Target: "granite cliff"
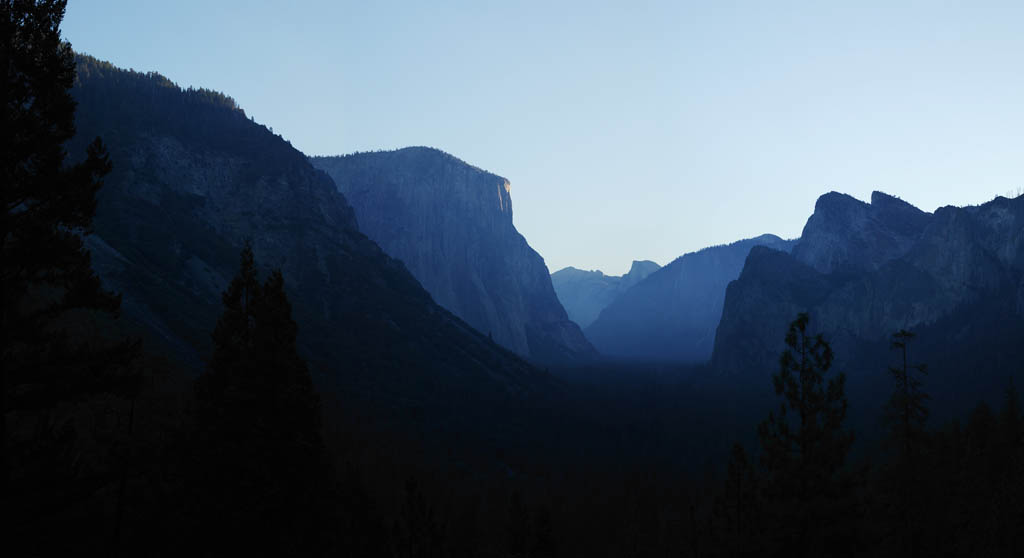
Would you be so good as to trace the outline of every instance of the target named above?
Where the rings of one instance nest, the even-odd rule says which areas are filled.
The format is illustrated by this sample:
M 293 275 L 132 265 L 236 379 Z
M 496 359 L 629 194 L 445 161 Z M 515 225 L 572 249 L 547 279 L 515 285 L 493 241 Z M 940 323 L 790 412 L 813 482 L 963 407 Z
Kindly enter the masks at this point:
M 768 246 L 787 251 L 793 243 L 772 235 L 764 235 L 726 245 L 711 247 L 682 256 L 642 280 L 613 301 L 584 332 L 602 354 L 633 360 L 703 362 L 710 357 L 728 283 L 738 277 L 748 253 L 754 246 Z
M 931 220 L 930 215 L 897 198 L 876 191 L 872 193 L 870 205 L 845 194 L 830 192 L 818 198 L 812 215 L 805 225 L 800 241 L 793 249 L 794 257 L 822 273 L 853 273 L 876 270 L 886 262 L 904 255 Z
M 596 355 L 593 348 L 559 303 L 543 260 L 514 227 L 509 181 L 467 164 L 439 150 L 423 147 L 412 147 L 389 152 L 363 153 L 337 157 L 311 157 L 312 165 L 325 171 L 352 205 L 362 230 L 391 256 L 403 262 L 436 302 L 500 344 L 537 363 L 564 364 L 588 361 Z
M 239 251 L 245 240 L 251 239 L 258 264 L 282 270 L 299 328 L 299 345 L 322 391 L 343 399 L 348 408 L 360 401 L 380 412 L 426 416 L 456 416 L 474 401 L 506 400 L 546 392 L 551 379 L 434 303 L 402 263 L 388 256 L 360 231 L 352 208 L 330 179 L 283 139 L 247 117 L 228 96 L 205 90 L 183 90 L 159 75 L 125 71 L 88 57 L 80 57 L 74 95 L 77 101 L 77 144 L 102 135 L 115 166 L 100 193 L 94 233 L 89 239 L 95 269 L 109 286 L 123 294 L 123 314 L 145 332 L 149 349 L 163 351 L 195 373 L 201 370 L 210 351 L 210 334 L 221 311 L 220 295 L 237 268 Z M 458 424 L 441 418 L 431 424 Z
M 630 288 L 661 267 L 655 262 L 646 260 L 632 262 L 629 272 L 621 276 L 609 276 L 598 270 L 582 270 L 572 267 L 563 268 L 551 275 L 552 284 L 559 299 L 568 314 L 569 318 L 582 328 L 586 328 L 597 319 L 601 311 Z
M 1024 198 L 999 198 L 975 207 L 942 207 L 930 215 L 886 194 L 875 192 L 869 205 L 835 192 L 821 196 L 792 254 L 764 249 L 752 250 L 738 279 L 729 285 L 715 343 L 712 367 L 723 374 L 766 374 L 775 369 L 786 326 L 798 312 L 808 311 L 815 329 L 824 333 L 835 346 L 838 365 L 848 371 L 853 387 L 880 396 L 887 388 L 888 338 L 898 328 L 916 331 L 914 359 L 932 365 L 928 383 L 939 407 L 957 410 L 981 397 L 990 397 L 1006 385 L 1007 378 L 985 374 L 985 370 L 1020 370 L 1012 359 L 1024 357 L 1024 308 L 1019 302 L 1024 270 Z

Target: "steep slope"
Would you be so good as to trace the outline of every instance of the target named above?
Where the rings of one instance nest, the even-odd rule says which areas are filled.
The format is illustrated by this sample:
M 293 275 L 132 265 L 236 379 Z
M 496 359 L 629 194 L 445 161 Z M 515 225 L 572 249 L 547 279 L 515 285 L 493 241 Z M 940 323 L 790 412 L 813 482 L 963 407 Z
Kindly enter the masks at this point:
M 601 311 L 627 290 L 660 268 L 656 262 L 646 261 L 633 261 L 629 272 L 621 276 L 607 276 L 599 270 L 585 271 L 570 266 L 551 274 L 551 278 L 554 290 L 570 319 L 584 329 L 596 320 Z
M 895 197 L 877 191 L 872 193 L 870 205 L 848 195 L 834 192 L 819 196 L 814 212 L 805 225 L 800 241 L 793 249 L 794 257 L 822 273 L 853 273 L 875 270 L 885 263 L 904 254 L 923 231 L 930 221 L 930 215 Z
M 794 316 L 822 300 L 831 288 L 828 277 L 783 251 L 757 246 L 750 250 L 738 279 L 729 283 L 725 292 L 720 324 L 716 328 L 713 363 L 717 369 L 741 370 L 753 362 L 761 363 L 777 360 L 781 341 L 790 322 L 766 317 Z M 756 307 L 758 312 L 744 311 Z M 750 277 L 757 277 L 757 282 L 750 281 Z
M 433 148 L 413 147 L 395 151 L 311 158 L 312 164 L 328 173 L 355 209 L 361 230 L 393 257 L 402 261 L 439 304 L 509 349 L 538 363 L 567 363 L 589 360 L 595 353 L 576 324 L 570 321 L 555 294 L 545 263 L 513 226 L 509 182 Z
M 725 245 L 710 247 L 678 258 L 629 289 L 602 311 L 598 319 L 586 329 L 586 334 L 600 352 L 608 355 L 636 360 L 702 362 L 710 357 L 728 283 L 738 277 L 748 253 L 754 246 L 766 246 L 787 251 L 792 243 L 770 234 Z
M 466 402 L 514 399 L 544 392 L 550 385 L 549 377 L 497 345 L 436 304 L 399 262 L 389 257 L 358 230 L 354 212 L 328 176 L 312 167 L 304 156 L 283 139 L 250 120 L 228 97 L 206 90 L 181 90 L 160 75 L 128 72 L 88 57 L 80 57 L 74 95 L 78 102 L 76 142 L 83 143 L 98 135 L 107 143 L 115 169 L 101 191 L 91 248 L 97 270 L 106 283 L 124 294 L 124 314 L 146 331 L 151 347 L 159 346 L 197 372 L 210 352 L 209 337 L 221 309 L 220 294 L 235 271 L 243 240 L 251 238 L 258 264 L 282 269 L 300 330 L 299 344 L 321 388 L 352 405 L 364 401 L 368 407 L 433 416 L 459 416 Z
M 883 194 L 875 192 L 870 206 L 844 196 L 842 208 L 833 203 L 838 194 L 823 195 L 791 255 L 752 251 L 738 280 L 730 284 L 715 344 L 713 367 L 725 376 L 767 374 L 776 367 L 786 325 L 802 310 L 810 313 L 812 324 L 833 342 L 839 366 L 849 373 L 852 386 L 873 397 L 883 397 L 888 386 L 889 335 L 901 328 L 918 332 L 913 354 L 914 362 L 926 362 L 932 367 L 928 383 L 937 407 L 946 412 L 960 411 L 980 397 L 990 397 L 1007 384 L 1006 373 L 1022 370 L 1016 356 L 1024 358 L 1024 308 L 1017 304 L 1024 268 L 1024 196 L 1013 200 L 999 198 L 977 207 L 944 207 L 929 215 Z M 985 372 L 1001 369 L 1000 377 Z

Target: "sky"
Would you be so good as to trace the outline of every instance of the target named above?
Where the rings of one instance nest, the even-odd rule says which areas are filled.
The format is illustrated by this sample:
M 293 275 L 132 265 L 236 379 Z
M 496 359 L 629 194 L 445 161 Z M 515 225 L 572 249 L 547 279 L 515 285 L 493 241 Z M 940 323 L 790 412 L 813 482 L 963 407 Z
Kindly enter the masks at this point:
M 424 145 L 436 147 L 511 181 L 515 225 L 553 271 L 569 266 L 621 275 L 636 258 L 664 264 L 689 251 L 768 233 L 797 238 L 819 195 L 834 190 L 868 201 L 872 190 L 886 191 L 930 212 L 940 206 L 978 204 L 1024 187 L 1024 2 L 729 2 L 472 1 L 204 0 L 70 0 L 62 30 L 75 49 L 126 68 L 159 72 L 181 85 L 211 88 L 232 96 L 249 114 L 312 156 Z

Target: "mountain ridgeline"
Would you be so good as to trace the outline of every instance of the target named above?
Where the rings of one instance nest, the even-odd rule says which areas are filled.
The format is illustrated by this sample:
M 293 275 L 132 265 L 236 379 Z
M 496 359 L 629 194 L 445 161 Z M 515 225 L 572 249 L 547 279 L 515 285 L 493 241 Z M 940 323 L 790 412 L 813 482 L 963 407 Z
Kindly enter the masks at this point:
M 5 200 L 2 464 L 5 500 L 16 513 L 5 524 L 4 555 L 266 555 L 398 557 L 429 556 L 1018 556 L 1024 545 L 1024 416 L 1015 386 L 1024 379 L 1024 196 L 928 213 L 877 191 L 868 204 L 835 192 L 823 195 L 796 242 L 766 235 L 685 255 L 663 268 L 640 261 L 623 278 L 566 268 L 553 277 L 513 225 L 508 181 L 429 147 L 310 159 L 216 91 L 180 88 L 158 74 L 127 71 L 72 51 L 59 32 L 65 1 L 4 2 L 6 77 L 1 158 Z M 602 360 L 571 317 L 587 324 L 586 334 L 613 359 Z
M 116 164 L 100 194 L 94 234 L 88 238 L 96 270 L 107 285 L 123 294 L 123 313 L 146 333 L 148 344 L 199 373 L 212 349 L 210 333 L 219 312 L 219 303 L 246 239 L 251 239 L 257 262 L 282 270 L 299 328 L 298 345 L 321 389 L 355 406 L 362 401 L 367 408 L 424 414 L 450 415 L 475 402 L 516 399 L 533 392 L 540 398 L 549 391 L 550 378 L 434 303 L 402 263 L 388 256 L 359 230 L 353 209 L 331 180 L 285 140 L 248 118 L 229 97 L 206 90 L 182 90 L 160 75 L 129 72 L 81 55 L 73 94 L 78 103 L 77 136 L 68 152 L 81 152 L 80 144 L 102 135 Z
M 930 366 L 928 382 L 936 410 L 962 412 L 979 399 L 995 400 L 1012 376 L 1021 372 L 1024 360 L 1024 218 L 1024 197 L 999 198 L 975 207 L 941 207 L 933 213 L 922 212 L 904 201 L 879 192 L 872 194 L 870 204 L 834 192 L 821 196 L 791 254 L 765 247 L 753 248 L 738 279 L 728 286 L 712 359 L 713 370 L 727 377 L 760 377 L 775 368 L 788 317 L 806 311 L 835 346 L 838 364 L 848 371 L 853 392 L 863 394 L 862 404 L 877 398 L 888 388 L 889 336 L 901 329 L 917 332 L 913 358 Z
M 728 284 L 738 277 L 748 253 L 754 246 L 766 246 L 785 251 L 789 250 L 793 243 L 771 235 L 764 235 L 730 244 L 712 247 L 684 255 L 651 274 L 615 299 L 584 332 L 602 354 L 628 360 L 703 363 L 710 358 Z
M 572 267 L 566 267 L 552 274 L 551 278 L 554 289 L 570 318 L 582 328 L 586 328 L 597 319 L 602 310 L 633 286 L 661 267 L 657 263 L 650 261 L 639 261 L 634 260 L 628 273 L 621 276 L 609 276 L 598 270 L 582 270 Z
M 597 355 L 576 324 L 571 321 L 557 298 L 544 260 L 529 245 L 513 224 L 509 181 L 465 163 L 452 156 L 432 148 L 414 147 L 388 152 L 362 153 L 338 157 L 312 157 L 311 162 L 329 175 L 354 208 L 360 229 L 391 256 L 403 262 L 436 302 L 515 353 L 541 364 L 576 364 L 592 360 Z

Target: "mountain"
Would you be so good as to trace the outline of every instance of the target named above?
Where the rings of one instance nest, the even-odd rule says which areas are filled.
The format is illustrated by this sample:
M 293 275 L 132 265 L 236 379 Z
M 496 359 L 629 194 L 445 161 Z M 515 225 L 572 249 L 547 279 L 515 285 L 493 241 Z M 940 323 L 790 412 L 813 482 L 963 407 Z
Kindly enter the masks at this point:
M 886 368 L 890 360 L 888 337 L 898 329 L 908 329 L 918 334 L 910 346 L 912 362 L 925 362 L 931 367 L 926 387 L 931 388 L 936 407 L 953 413 L 981 398 L 994 398 L 1008 382 L 1007 372 L 1021 374 L 1024 355 L 1024 305 L 1020 304 L 1024 282 L 1024 196 L 1013 199 L 999 198 L 975 207 L 943 207 L 929 214 L 893 197 L 876 191 L 868 204 L 835 192 L 821 196 L 792 254 L 765 249 L 752 250 L 738 279 L 729 285 L 712 360 L 713 369 L 727 377 L 746 377 L 775 370 L 786 327 L 798 312 L 809 312 L 812 326 L 826 335 L 836 351 L 838 366 L 847 371 L 853 388 L 879 398 L 891 387 Z
M 870 205 L 848 195 L 835 192 L 824 194 L 817 200 L 814 212 L 805 225 L 800 241 L 793 249 L 793 257 L 823 273 L 853 273 L 876 270 L 885 263 L 904 254 L 930 221 L 930 215 L 897 198 L 876 191 L 872 193 Z
M 754 246 L 767 246 L 788 251 L 793 243 L 772 235 L 764 235 L 730 244 L 706 248 L 697 252 L 685 254 L 641 281 L 613 301 L 584 332 L 601 353 L 632 360 L 703 362 L 710 357 L 728 283 L 738 277 L 748 253 Z
M 88 238 L 95 269 L 107 285 L 123 294 L 123 315 L 145 332 L 148 347 L 161 350 L 195 374 L 202 369 L 211 349 L 210 335 L 221 311 L 221 294 L 237 269 L 239 253 L 246 239 L 251 239 L 258 265 L 281 269 L 299 328 L 299 345 L 321 390 L 351 409 L 359 405 L 410 418 L 426 429 L 424 416 L 449 417 L 432 423 L 472 428 L 464 408 L 492 401 L 515 401 L 543 396 L 553 385 L 550 377 L 498 345 L 437 304 L 404 267 L 359 231 L 354 211 L 328 175 L 314 168 L 305 156 L 280 137 L 250 119 L 229 97 L 207 90 L 183 90 L 158 74 L 126 71 L 81 55 L 73 94 L 77 102 L 77 135 L 67 151 L 80 154 L 83 144 L 100 135 L 108 147 L 114 168 L 100 192 L 94 234 Z
M 542 364 L 561 364 L 588 361 L 596 355 L 593 348 L 559 303 L 543 260 L 514 228 L 509 180 L 477 168 L 439 150 L 423 147 L 412 147 L 389 152 L 361 153 L 336 157 L 311 157 L 312 165 L 325 171 L 352 205 L 362 231 L 390 255 L 403 263 L 438 303 L 498 343 L 520 355 Z
M 622 276 L 608 276 L 598 270 L 594 271 L 581 270 L 573 267 L 566 267 L 552 274 L 551 279 L 555 291 L 570 319 L 582 328 L 586 328 L 597 319 L 601 311 L 627 290 L 660 268 L 656 262 L 646 261 L 633 261 L 629 272 Z

